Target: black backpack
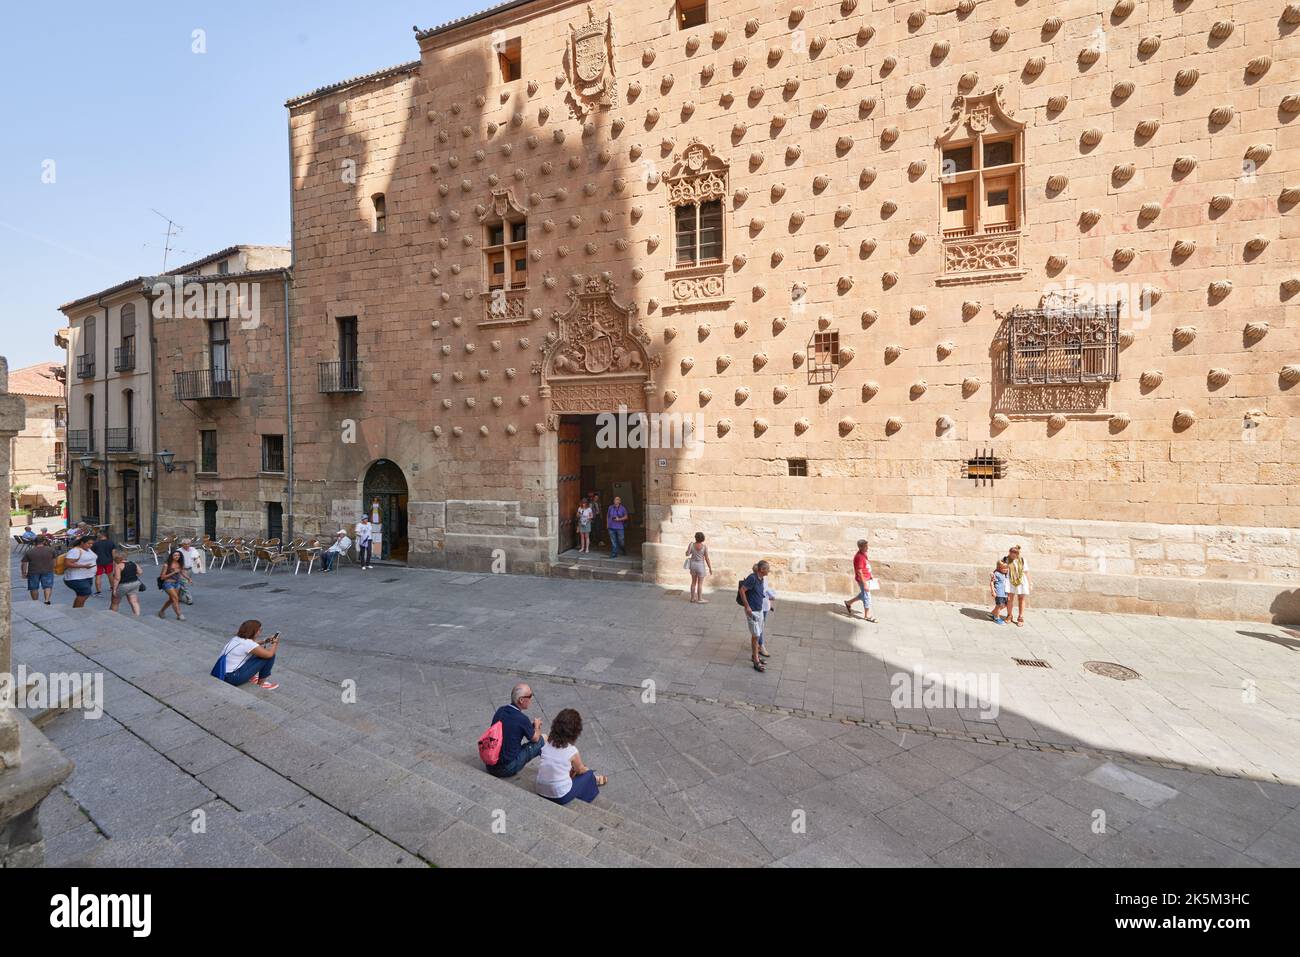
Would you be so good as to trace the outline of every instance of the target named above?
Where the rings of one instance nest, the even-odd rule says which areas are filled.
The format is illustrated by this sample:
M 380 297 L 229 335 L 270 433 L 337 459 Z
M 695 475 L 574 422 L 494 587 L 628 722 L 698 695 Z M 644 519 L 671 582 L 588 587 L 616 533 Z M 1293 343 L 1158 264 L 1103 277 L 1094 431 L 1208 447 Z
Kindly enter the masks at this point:
M 741 591 L 742 590 L 746 579 L 741 579 L 738 584 L 738 590 L 736 596 L 736 603 L 743 608 L 746 607 L 746 602 L 742 596 Z

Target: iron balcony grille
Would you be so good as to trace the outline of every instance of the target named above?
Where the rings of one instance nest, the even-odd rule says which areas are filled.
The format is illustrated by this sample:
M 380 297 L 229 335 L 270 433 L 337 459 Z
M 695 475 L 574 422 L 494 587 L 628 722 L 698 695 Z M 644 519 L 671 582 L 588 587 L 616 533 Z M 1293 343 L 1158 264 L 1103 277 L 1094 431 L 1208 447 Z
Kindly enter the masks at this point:
M 67 435 L 67 442 L 69 453 L 82 453 L 95 451 L 93 430 L 68 430 Z
M 134 346 L 124 346 L 115 348 L 114 353 L 114 371 L 121 372 L 130 371 L 134 371 L 136 367 L 136 359 Z
M 358 393 L 363 391 L 361 379 L 361 363 L 358 359 L 350 361 L 319 362 L 319 392 L 324 393 Z
M 93 378 L 95 374 L 95 356 L 91 354 L 77 356 L 76 363 L 76 370 L 78 378 Z
M 63 459 L 55 457 L 49 459 L 47 465 L 47 471 L 54 476 L 61 476 L 66 474 L 66 466 Z
M 221 368 L 178 372 L 174 372 L 174 395 L 177 400 L 233 399 L 240 397 L 240 377 L 237 371 Z
M 106 430 L 106 451 L 111 453 L 116 452 L 131 452 L 135 450 L 134 429 L 124 428 L 111 428 Z
M 1073 306 L 1066 308 L 1025 310 L 1015 309 L 1008 314 L 1007 381 L 1013 385 L 1096 383 L 1118 381 L 1119 314 L 1120 304 Z

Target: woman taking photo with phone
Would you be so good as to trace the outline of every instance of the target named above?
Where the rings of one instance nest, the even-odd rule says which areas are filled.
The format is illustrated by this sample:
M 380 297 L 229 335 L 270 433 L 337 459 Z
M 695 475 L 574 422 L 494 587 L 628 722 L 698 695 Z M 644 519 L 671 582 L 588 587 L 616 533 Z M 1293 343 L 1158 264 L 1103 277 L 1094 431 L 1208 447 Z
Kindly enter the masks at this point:
M 225 681 L 236 686 L 251 683 L 267 691 L 276 690 L 279 684 L 268 680 L 273 668 L 280 638 L 278 631 L 264 642 L 259 639 L 263 624 L 257 620 L 247 620 L 238 628 L 237 633 L 224 647 L 222 655 L 225 659 Z

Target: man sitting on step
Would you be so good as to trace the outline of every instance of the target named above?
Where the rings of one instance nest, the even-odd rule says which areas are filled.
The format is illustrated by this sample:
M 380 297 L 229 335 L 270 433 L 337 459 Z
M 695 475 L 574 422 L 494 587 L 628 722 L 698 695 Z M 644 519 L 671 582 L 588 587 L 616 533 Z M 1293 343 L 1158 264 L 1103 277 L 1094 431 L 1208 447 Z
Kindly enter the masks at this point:
M 534 694 L 527 683 L 517 683 L 511 691 L 511 704 L 498 707 L 489 725 L 502 722 L 502 742 L 498 763 L 487 766 L 487 771 L 497 777 L 508 778 L 517 775 L 527 763 L 540 755 L 545 737 L 541 734 L 542 720 L 529 718 L 524 712 L 532 705 Z

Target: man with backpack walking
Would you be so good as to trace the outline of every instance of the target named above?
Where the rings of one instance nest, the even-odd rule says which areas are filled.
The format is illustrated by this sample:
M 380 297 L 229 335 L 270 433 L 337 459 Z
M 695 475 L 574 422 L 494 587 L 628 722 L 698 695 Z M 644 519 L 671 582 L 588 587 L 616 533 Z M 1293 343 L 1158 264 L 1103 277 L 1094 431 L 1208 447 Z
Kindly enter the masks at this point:
M 545 739 L 541 732 L 542 723 L 541 719 L 529 719 L 525 712 L 531 705 L 534 695 L 529 685 L 521 682 L 515 685 L 511 692 L 511 703 L 498 708 L 494 714 L 488 730 L 479 740 L 479 750 L 487 771 L 497 777 L 508 778 L 517 775 L 527 763 L 537 757 L 541 752 Z

